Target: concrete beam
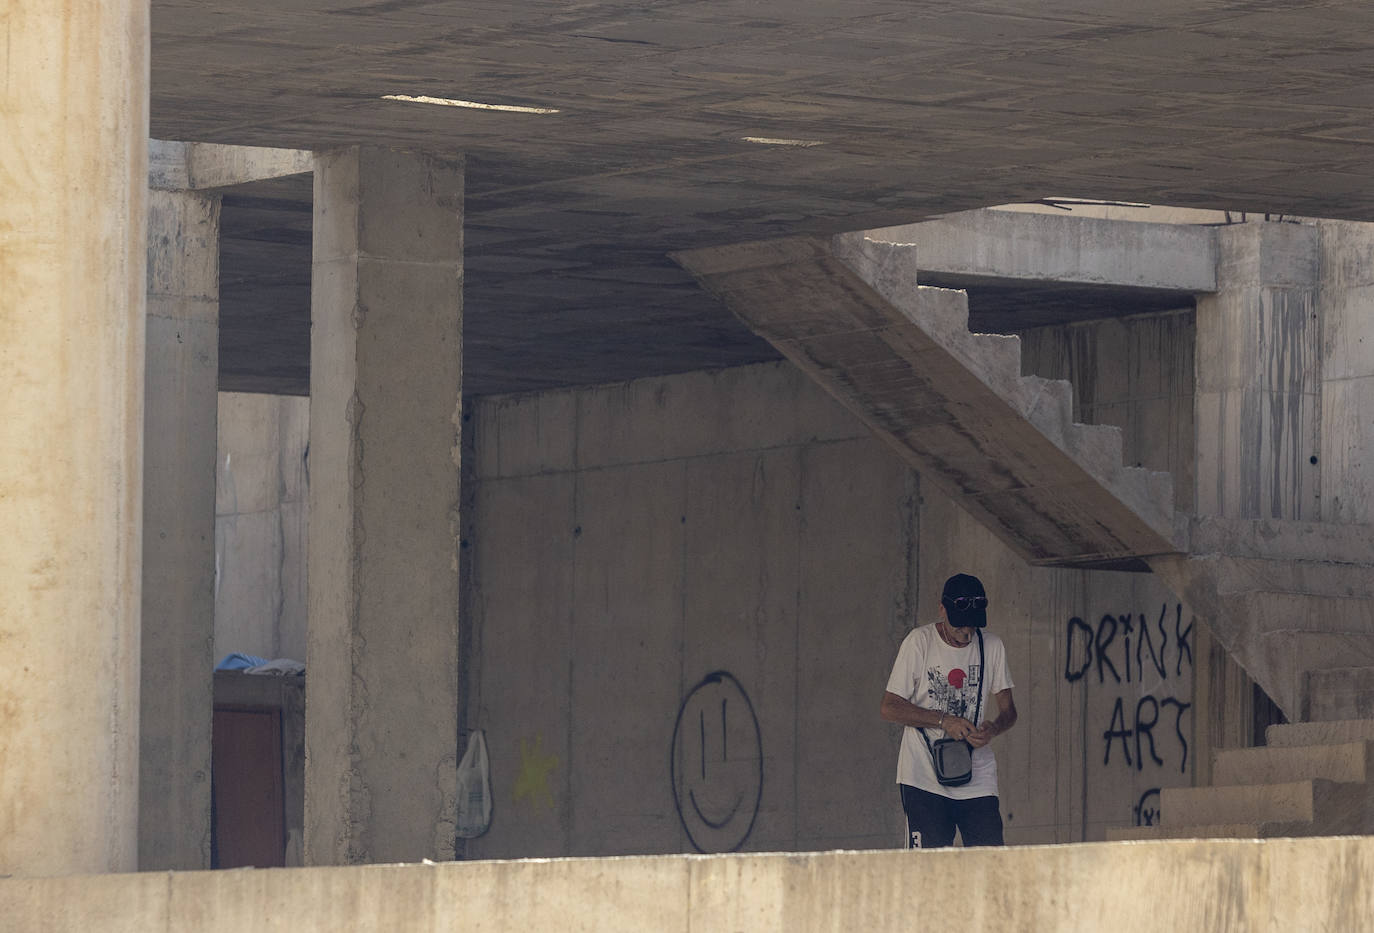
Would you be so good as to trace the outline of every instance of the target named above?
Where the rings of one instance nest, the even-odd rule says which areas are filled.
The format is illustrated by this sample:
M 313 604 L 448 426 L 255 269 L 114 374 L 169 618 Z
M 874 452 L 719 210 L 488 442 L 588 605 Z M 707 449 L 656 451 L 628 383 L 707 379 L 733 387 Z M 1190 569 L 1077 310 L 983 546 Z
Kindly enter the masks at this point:
M 312 151 L 159 140 L 149 140 L 148 187 L 157 190 L 209 190 L 285 176 L 313 172 L 314 158 Z
M 958 213 L 927 222 L 867 231 L 870 240 L 914 245 L 918 270 L 997 280 L 1029 280 L 1206 293 L 1216 291 L 1217 241 L 1215 227 L 1119 221 L 988 209 Z

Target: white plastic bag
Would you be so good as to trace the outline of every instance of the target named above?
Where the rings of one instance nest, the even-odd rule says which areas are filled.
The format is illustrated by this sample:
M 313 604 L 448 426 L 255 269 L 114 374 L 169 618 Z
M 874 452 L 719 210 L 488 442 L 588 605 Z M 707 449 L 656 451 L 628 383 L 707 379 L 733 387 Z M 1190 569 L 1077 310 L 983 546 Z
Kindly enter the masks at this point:
M 461 838 L 475 838 L 485 833 L 489 828 L 491 816 L 491 792 L 488 756 L 484 735 L 481 730 L 475 730 L 470 737 L 468 746 L 457 770 L 457 802 L 456 835 Z

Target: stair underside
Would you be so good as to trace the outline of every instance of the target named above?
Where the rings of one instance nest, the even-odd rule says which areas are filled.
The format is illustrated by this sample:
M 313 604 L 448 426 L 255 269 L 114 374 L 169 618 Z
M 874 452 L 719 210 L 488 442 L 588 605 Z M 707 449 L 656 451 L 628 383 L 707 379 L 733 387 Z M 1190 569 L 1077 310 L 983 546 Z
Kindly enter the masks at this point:
M 1144 570 L 1144 556 L 1175 552 L 1171 490 L 1167 476 L 1121 466 L 1119 433 L 1113 428 L 1073 424 L 1068 384 L 1020 375 L 1019 341 L 1013 337 L 968 334 L 966 296 L 962 292 L 917 287 L 911 259 L 862 240 L 796 238 L 679 253 L 674 257 L 743 320 L 895 448 L 911 464 L 1028 561 L 1036 564 Z

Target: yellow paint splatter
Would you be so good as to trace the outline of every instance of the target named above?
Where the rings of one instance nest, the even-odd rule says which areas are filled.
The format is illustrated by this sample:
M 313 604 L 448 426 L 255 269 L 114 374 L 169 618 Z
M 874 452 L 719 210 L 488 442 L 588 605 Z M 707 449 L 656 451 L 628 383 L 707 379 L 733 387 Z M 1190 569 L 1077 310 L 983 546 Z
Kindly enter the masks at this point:
M 526 739 L 521 738 L 521 770 L 514 787 L 513 798 L 517 803 L 528 797 L 533 802 L 543 799 L 551 810 L 554 804 L 548 781 L 550 772 L 558 766 L 558 756 L 550 754 L 546 755 L 542 751 L 542 734 L 537 734 L 532 747 Z

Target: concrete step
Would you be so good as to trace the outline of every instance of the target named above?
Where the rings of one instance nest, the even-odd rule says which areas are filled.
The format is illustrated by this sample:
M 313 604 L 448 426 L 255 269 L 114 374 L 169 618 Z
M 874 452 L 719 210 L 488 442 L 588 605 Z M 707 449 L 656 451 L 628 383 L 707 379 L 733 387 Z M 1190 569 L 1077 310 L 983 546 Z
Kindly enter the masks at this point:
M 965 333 L 949 343 L 948 350 L 959 359 L 987 386 L 1006 399 L 1015 399 L 1022 390 L 1020 337 L 1013 335 Z M 959 292 L 963 297 L 966 305 L 966 294 Z
M 1331 745 L 1355 742 L 1374 741 L 1374 718 L 1331 721 L 1317 721 L 1271 725 L 1266 730 L 1266 742 L 1269 747 L 1289 747 Z
M 1332 668 L 1306 671 L 1303 693 L 1305 705 L 1305 719 L 1312 721 L 1363 719 L 1374 717 L 1374 667 Z
M 1371 816 L 1371 800 L 1374 790 L 1368 783 L 1350 783 L 1321 780 L 1304 780 L 1277 784 L 1241 785 L 1165 789 L 1161 793 L 1162 824 L 1170 830 L 1227 823 L 1255 822 L 1274 825 L 1267 828 L 1272 835 L 1324 835 L 1367 834 L 1374 831 L 1374 820 Z
M 1161 791 L 1161 808 L 1165 825 L 1170 827 L 1263 821 L 1311 822 L 1315 815 L 1315 790 L 1313 781 L 1305 780 L 1280 784 L 1211 786 L 1190 788 L 1167 788 Z
M 1122 501 L 1157 527 L 1173 526 L 1175 515 L 1173 505 L 1173 481 L 1170 473 L 1139 467 L 1124 467 L 1108 485 Z
M 1123 436 L 1120 428 L 1113 425 L 1090 425 L 1072 422 L 1065 431 L 1065 449 L 1072 452 L 1075 459 L 1092 475 L 1099 478 L 1110 477 L 1122 469 Z
M 1374 773 L 1372 769 L 1374 744 L 1367 742 L 1350 742 L 1340 744 L 1300 747 L 1266 747 L 1219 750 L 1214 754 L 1212 780 L 1216 786 L 1277 784 L 1313 779 L 1350 783 L 1367 781 Z
M 1020 377 L 1020 386 L 1013 396 L 1014 403 L 1023 416 L 1061 449 L 1066 449 L 1072 444 L 1072 387 L 1067 381 L 1046 379 L 1036 376 Z
M 1262 679 L 1253 669 L 1252 674 L 1291 720 L 1310 720 L 1314 718 L 1306 701 L 1307 692 L 1312 685 L 1310 672 L 1352 668 L 1374 668 L 1374 633 L 1343 631 L 1311 631 L 1288 628 L 1265 631 L 1259 636 L 1259 649 L 1262 653 L 1261 670 L 1267 673 Z M 1330 712 L 1331 718 L 1356 718 L 1335 708 Z M 1241 665 L 1251 669 L 1243 658 Z
M 1255 823 L 1228 823 L 1181 827 L 1171 827 L 1159 824 L 1148 826 L 1117 827 L 1106 829 L 1106 841 L 1122 841 L 1179 838 L 1241 838 L 1245 839 L 1262 838 L 1265 834 L 1265 824 Z

